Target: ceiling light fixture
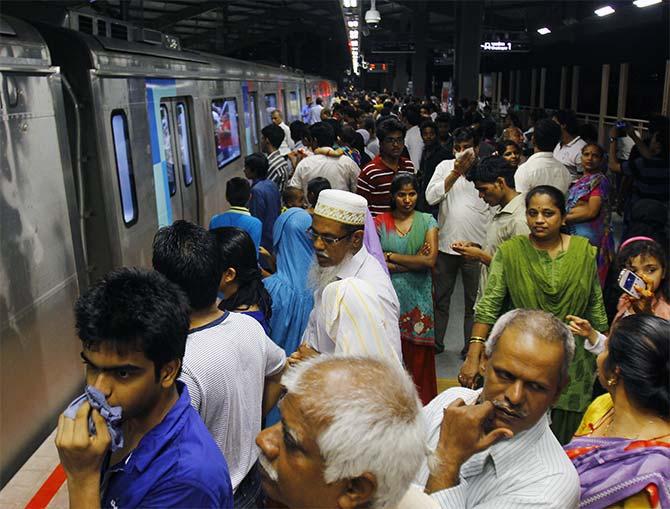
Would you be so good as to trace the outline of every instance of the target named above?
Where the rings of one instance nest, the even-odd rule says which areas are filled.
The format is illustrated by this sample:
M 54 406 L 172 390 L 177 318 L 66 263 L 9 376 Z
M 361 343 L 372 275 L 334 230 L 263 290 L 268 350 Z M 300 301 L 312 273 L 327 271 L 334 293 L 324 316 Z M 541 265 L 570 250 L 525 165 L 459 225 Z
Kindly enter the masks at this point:
M 662 0 L 634 0 L 634 4 L 639 8 L 643 8 L 649 6 L 661 3 Z
M 595 10 L 594 12 L 597 16 L 602 17 L 609 15 L 614 13 L 616 11 L 610 6 L 608 5 L 601 8 Z
M 537 31 L 540 35 L 546 35 L 551 33 L 551 31 L 550 29 L 546 27 L 544 27 L 537 29 Z

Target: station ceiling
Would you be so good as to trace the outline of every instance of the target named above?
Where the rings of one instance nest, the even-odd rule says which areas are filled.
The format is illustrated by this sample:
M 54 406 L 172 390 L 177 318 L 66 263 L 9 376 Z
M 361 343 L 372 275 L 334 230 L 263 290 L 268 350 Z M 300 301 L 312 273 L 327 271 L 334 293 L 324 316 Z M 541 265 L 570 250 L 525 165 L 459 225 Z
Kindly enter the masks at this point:
M 178 36 L 183 47 L 254 61 L 282 64 L 308 72 L 339 79 L 351 63 L 345 16 L 351 16 L 352 9 L 344 7 L 346 0 L 232 0 L 218 1 L 196 0 L 1 0 L 0 11 L 32 19 L 41 13 L 65 8 L 94 10 L 99 14 Z M 605 42 L 623 40 L 646 23 L 656 23 L 663 38 L 660 47 L 667 39 L 667 0 L 660 17 L 649 9 L 636 9 L 630 0 L 481 0 L 483 5 L 482 18 L 482 40 L 518 40 L 534 48 L 566 41 L 576 47 L 589 47 L 594 36 Z M 448 54 L 455 45 L 455 29 L 458 4 L 478 0 L 376 0 L 376 8 L 380 11 L 381 21 L 377 29 L 369 31 L 363 20 L 365 13 L 371 6 L 371 0 L 356 0 L 353 11 L 360 19 L 360 46 L 366 59 L 375 62 L 371 49 L 390 42 L 411 44 L 416 38 L 417 11 L 423 18 L 420 23 L 429 49 L 435 57 Z M 617 10 L 617 16 L 600 19 L 592 12 L 607 3 Z M 552 37 L 544 38 L 535 31 L 542 26 L 552 27 Z M 653 33 L 647 25 L 641 32 Z

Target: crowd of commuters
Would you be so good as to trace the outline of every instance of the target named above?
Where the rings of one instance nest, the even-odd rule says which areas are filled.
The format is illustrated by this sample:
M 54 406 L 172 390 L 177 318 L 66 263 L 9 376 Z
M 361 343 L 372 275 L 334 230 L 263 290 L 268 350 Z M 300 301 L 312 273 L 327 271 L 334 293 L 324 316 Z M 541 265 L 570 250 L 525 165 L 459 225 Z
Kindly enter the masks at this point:
M 336 95 L 331 104 L 308 97 L 299 119 L 286 125 L 279 109 L 261 131 L 262 151 L 244 158 L 244 177 L 230 178 L 225 191 L 230 208 L 211 218 L 208 229 L 182 220 L 157 231 L 153 245 L 153 270 L 124 268 L 109 273 L 79 298 L 75 311 L 88 389 L 60 418 L 56 440 L 73 507 L 389 508 L 670 507 L 670 274 L 666 249 L 670 178 L 668 118 L 653 117 L 645 134 L 617 124 L 604 148 L 571 111 L 533 111 L 526 122 L 506 99 L 495 114 L 486 98 L 459 101 L 446 112 L 436 100 L 365 92 Z M 435 357 L 445 354 L 445 343 L 459 350 L 462 361 L 456 386 L 439 392 Z M 460 276 L 465 304 L 462 335 L 447 338 L 451 298 Z M 623 215 L 621 235 L 614 230 L 613 213 Z

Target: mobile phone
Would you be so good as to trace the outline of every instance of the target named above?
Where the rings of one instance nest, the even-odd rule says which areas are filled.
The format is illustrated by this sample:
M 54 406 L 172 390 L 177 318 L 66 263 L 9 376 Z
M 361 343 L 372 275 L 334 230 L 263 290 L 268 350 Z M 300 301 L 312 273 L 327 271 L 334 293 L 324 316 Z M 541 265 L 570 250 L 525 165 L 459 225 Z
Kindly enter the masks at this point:
M 638 291 L 633 287 L 636 286 L 642 288 L 646 288 L 645 282 L 633 272 L 628 269 L 622 269 L 619 275 L 618 281 L 620 288 L 630 295 L 635 298 L 640 298 Z

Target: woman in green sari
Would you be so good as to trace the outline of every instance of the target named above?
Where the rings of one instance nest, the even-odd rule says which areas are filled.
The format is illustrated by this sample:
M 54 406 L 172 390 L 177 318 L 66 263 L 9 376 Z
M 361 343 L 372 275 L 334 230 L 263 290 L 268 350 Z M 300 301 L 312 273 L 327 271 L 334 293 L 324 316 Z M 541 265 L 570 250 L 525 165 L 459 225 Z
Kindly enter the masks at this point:
M 475 308 L 475 319 L 467 357 L 458 376 L 461 385 L 472 388 L 476 385 L 485 340 L 491 327 L 506 310 L 515 308 L 540 309 L 553 314 L 562 320 L 576 311 L 582 311 L 597 330 L 606 331 L 608 324 L 597 274 L 596 255 L 597 249 L 589 244 L 586 238 L 564 234 L 560 231 L 565 219 L 565 199 L 563 193 L 551 186 L 537 186 L 526 195 L 526 216 L 531 235 L 514 237 L 500 246 L 490 266 L 488 283 L 485 292 Z M 562 444 L 569 442 L 591 400 L 595 369 L 595 358 L 583 349 L 583 341 L 576 341 L 575 357 L 569 369 L 570 382 L 552 409 L 552 430 Z
M 417 179 L 413 174 L 399 173 L 392 182 L 390 192 L 392 196 L 391 211 L 375 217 L 375 223 L 385 255 L 392 282 L 400 304 L 400 315 L 399 322 L 404 365 L 411 374 L 422 401 L 425 405 L 437 395 L 436 386 L 434 320 L 431 270 L 436 263 L 438 248 L 438 228 L 437 223 L 431 214 L 415 211 L 419 188 Z

